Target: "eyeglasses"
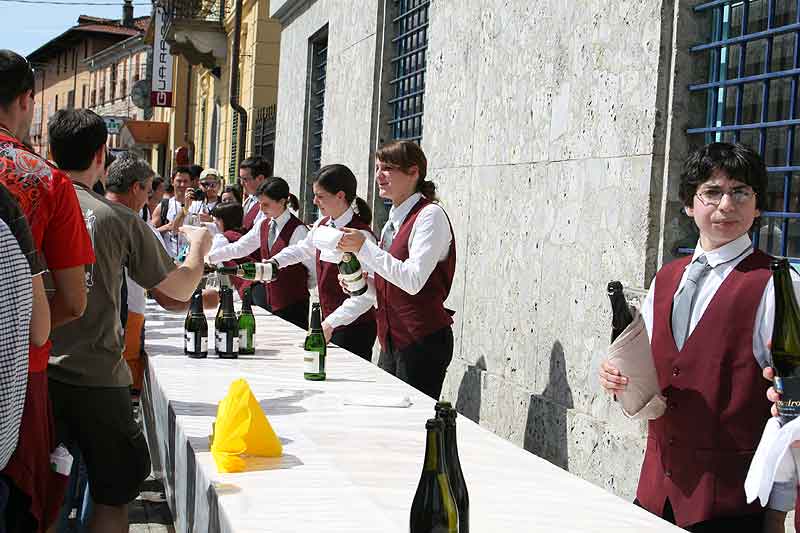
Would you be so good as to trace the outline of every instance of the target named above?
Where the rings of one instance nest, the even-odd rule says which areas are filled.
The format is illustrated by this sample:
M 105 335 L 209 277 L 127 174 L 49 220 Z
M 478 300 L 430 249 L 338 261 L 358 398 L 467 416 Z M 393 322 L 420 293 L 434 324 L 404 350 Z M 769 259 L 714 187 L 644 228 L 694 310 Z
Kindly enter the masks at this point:
M 696 195 L 705 206 L 718 206 L 726 194 L 730 197 L 733 202 L 738 205 L 746 203 L 757 194 L 749 187 L 739 187 L 729 191 L 725 191 L 720 189 L 706 189 L 702 191 L 698 191 Z
M 218 186 L 218 182 L 214 181 L 207 181 L 203 182 L 199 182 L 202 187 L 211 188 L 217 188 Z

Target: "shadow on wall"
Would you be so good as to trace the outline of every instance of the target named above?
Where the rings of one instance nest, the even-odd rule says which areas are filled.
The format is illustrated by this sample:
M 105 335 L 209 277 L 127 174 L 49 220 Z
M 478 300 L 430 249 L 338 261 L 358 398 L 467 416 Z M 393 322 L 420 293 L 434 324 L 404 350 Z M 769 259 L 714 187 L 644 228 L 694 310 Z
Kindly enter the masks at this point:
M 456 408 L 459 413 L 479 424 L 481 400 L 481 372 L 486 371 L 486 364 L 484 356 L 480 356 L 474 365 L 468 365 L 459 387 L 456 403 Z
M 563 347 L 560 342 L 556 341 L 551 350 L 549 366 L 549 376 L 548 383 L 541 395 L 531 395 L 524 438 L 524 448 L 533 453 L 568 471 L 567 409 L 573 408 L 573 398 L 566 374 L 566 366 Z

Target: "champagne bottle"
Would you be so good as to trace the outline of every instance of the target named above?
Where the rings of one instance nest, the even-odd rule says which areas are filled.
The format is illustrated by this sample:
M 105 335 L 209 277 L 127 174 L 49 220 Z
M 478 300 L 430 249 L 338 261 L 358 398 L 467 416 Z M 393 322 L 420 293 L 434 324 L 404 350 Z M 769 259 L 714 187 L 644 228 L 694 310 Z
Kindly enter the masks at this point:
M 267 262 L 250 262 L 234 266 L 226 266 L 216 267 L 209 265 L 204 266 L 204 273 L 208 274 L 214 272 L 221 274 L 234 276 L 251 281 L 273 281 L 277 276 L 277 264 L 272 260 Z
M 771 264 L 775 298 L 775 310 L 771 349 L 772 363 L 775 373 L 774 387 L 782 395 L 777 404 L 778 411 L 783 424 L 800 416 L 800 310 L 794 292 L 790 266 L 788 259 L 774 259 Z
M 184 352 L 191 358 L 203 358 L 207 357 L 208 351 L 208 324 L 203 311 L 203 305 L 202 290 L 197 288 L 191 298 L 190 308 L 185 319 L 184 330 Z
M 238 319 L 239 341 L 239 353 L 248 355 L 255 353 L 254 341 L 254 337 L 256 329 L 256 325 L 255 318 L 252 311 L 252 307 L 251 287 L 246 287 L 243 292 L 243 299 L 242 308 Z
M 344 253 L 341 261 L 338 266 L 339 271 L 343 280 L 347 286 L 348 292 L 352 295 L 357 296 L 365 293 L 367 289 L 367 283 L 360 264 L 354 253 Z
M 227 287 L 220 288 L 220 306 L 215 323 L 215 350 L 217 355 L 221 358 L 237 358 L 239 349 L 239 335 L 238 320 L 235 313 L 233 303 L 233 292 L 231 288 Z
M 426 424 L 427 433 L 425 459 L 419 483 L 412 503 L 410 517 L 410 533 L 458 533 L 459 522 L 458 509 L 452 493 L 450 484 L 448 480 L 443 442 L 443 434 L 444 424 L 442 420 L 434 418 L 428 420 Z
M 325 367 L 326 351 L 326 343 L 322 329 L 321 322 L 321 311 L 319 302 L 313 302 L 312 307 L 309 331 L 305 340 L 304 349 L 305 349 L 304 362 L 304 377 L 306 380 L 319 381 L 326 379 Z
M 437 418 L 442 420 L 444 424 L 443 434 L 444 456 L 445 454 L 447 476 L 458 512 L 459 533 L 469 533 L 469 496 L 460 463 L 457 446 L 456 423 L 457 412 L 452 406 L 450 402 L 437 402 L 435 409 Z
M 617 281 L 611 281 L 607 287 L 608 295 L 611 303 L 612 311 L 612 323 L 611 342 L 613 343 L 617 338 L 627 327 L 633 320 L 633 318 L 625 298 L 621 282 Z

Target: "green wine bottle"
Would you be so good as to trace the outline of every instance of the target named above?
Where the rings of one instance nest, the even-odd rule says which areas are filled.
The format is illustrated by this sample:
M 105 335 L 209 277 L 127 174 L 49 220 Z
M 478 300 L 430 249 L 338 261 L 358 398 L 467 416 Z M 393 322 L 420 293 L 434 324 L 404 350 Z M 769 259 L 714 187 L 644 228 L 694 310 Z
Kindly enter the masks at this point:
M 197 288 L 191 298 L 190 308 L 185 319 L 184 330 L 184 352 L 191 358 L 203 358 L 207 357 L 208 351 L 208 323 L 203 311 L 202 289 Z
M 250 262 L 234 266 L 206 267 L 204 272 L 209 273 L 212 271 L 221 274 L 230 275 L 251 281 L 273 281 L 277 276 L 278 267 L 275 261 L 269 261 L 267 262 Z
M 620 334 L 626 329 L 629 324 L 633 322 L 633 318 L 629 307 L 625 298 L 622 284 L 618 281 L 613 281 L 608 283 L 607 290 L 612 309 L 612 323 L 611 342 L 613 343 Z
M 243 292 L 242 308 L 238 319 L 239 341 L 239 353 L 247 355 L 255 353 L 254 341 L 254 337 L 256 330 L 256 322 L 252 310 L 252 306 L 251 287 L 246 287 Z
M 233 290 L 229 287 L 222 287 L 220 290 L 220 306 L 215 323 L 215 350 L 217 355 L 221 358 L 237 358 L 239 349 L 239 335 L 238 320 L 235 313 L 233 303 Z
M 360 264 L 354 253 L 344 253 L 338 267 L 341 276 L 347 287 L 349 293 L 355 296 L 363 294 L 367 291 L 367 283 Z
M 800 310 L 794 292 L 790 266 L 788 259 L 774 259 L 771 264 L 775 298 L 775 311 L 771 347 L 772 364 L 775 372 L 775 389 L 782 395 L 777 405 L 781 421 L 785 423 L 792 420 L 800 415 Z
M 461 467 L 457 446 L 456 425 L 457 412 L 449 402 L 437 402 L 435 410 L 437 418 L 442 420 L 444 424 L 443 435 L 444 452 L 446 461 L 446 469 L 451 489 L 458 511 L 459 533 L 469 533 L 469 495 Z
M 443 434 L 444 424 L 442 420 L 435 418 L 426 421 L 427 433 L 425 459 L 419 483 L 412 503 L 410 517 L 410 533 L 458 533 L 459 516 L 457 506 L 453 496 L 448 478 L 443 442 Z
M 321 310 L 319 302 L 313 302 L 312 307 L 309 331 L 306 337 L 304 345 L 305 352 L 304 359 L 304 377 L 306 380 L 321 381 L 326 379 L 325 365 L 326 353 L 326 343 L 322 329 L 321 322 Z

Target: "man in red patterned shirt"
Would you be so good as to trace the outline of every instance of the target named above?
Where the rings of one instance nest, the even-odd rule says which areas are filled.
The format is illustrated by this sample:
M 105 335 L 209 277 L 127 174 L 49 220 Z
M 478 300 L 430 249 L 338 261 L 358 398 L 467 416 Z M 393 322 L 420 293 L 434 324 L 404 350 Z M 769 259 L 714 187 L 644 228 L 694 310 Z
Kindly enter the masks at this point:
M 9 50 L 0 50 L 0 181 L 17 199 L 30 225 L 35 244 L 44 257 L 55 290 L 50 300 L 52 329 L 82 316 L 86 306 L 85 265 L 94 263 L 95 257 L 74 188 L 69 178 L 34 152 L 25 142 L 32 122 L 34 78 L 31 67 L 25 58 Z M 6 512 L 8 531 L 43 531 L 54 521 L 62 501 L 67 478 L 50 469 L 50 454 L 59 443 L 53 442 L 53 423 L 48 394 L 47 368 L 50 349 L 49 340 L 43 346 L 30 346 L 28 383 L 18 445 L 9 463 L 0 474 L 31 500 L 28 508 L 21 508 L 25 504 L 10 505 Z

